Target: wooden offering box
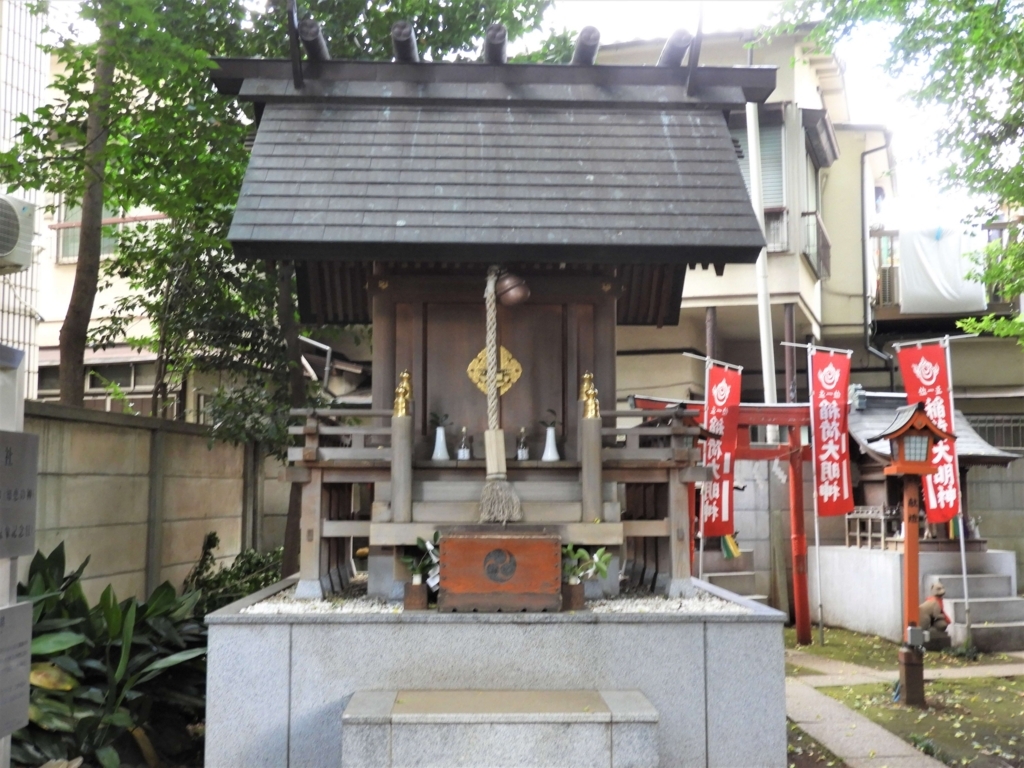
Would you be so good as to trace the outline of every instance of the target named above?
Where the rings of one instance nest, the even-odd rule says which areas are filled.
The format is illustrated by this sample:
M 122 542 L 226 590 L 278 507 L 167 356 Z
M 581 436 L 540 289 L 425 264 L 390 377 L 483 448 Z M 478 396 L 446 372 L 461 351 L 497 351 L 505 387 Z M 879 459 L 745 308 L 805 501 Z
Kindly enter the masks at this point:
M 527 526 L 512 524 L 507 526 L 481 525 L 460 527 L 444 535 L 440 541 L 440 582 L 438 609 L 442 612 L 522 612 L 561 611 L 561 541 L 557 532 L 542 526 Z

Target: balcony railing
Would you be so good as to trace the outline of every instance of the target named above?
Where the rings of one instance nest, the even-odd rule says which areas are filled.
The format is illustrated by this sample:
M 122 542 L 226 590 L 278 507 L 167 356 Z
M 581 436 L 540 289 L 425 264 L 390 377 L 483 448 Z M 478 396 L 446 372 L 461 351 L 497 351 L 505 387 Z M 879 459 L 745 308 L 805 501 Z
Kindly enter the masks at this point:
M 900 252 L 899 231 L 876 229 L 871 232 L 871 254 L 877 274 L 877 284 L 873 297 L 873 302 L 876 307 L 890 307 L 899 308 L 901 302 L 900 279 Z M 1002 284 L 992 284 L 987 286 L 988 311 L 1004 314 L 1017 310 L 1020 297 L 1009 292 Z M 985 230 L 989 242 L 1002 238 L 1004 243 L 1007 239 L 1005 222 L 995 222 L 986 226 Z
M 816 210 L 802 213 L 802 219 L 804 223 L 804 248 L 803 253 L 820 279 L 824 280 L 830 278 L 831 244 L 820 215 Z
M 1014 451 L 1024 451 L 1024 414 L 968 414 L 968 420 L 972 428 L 985 440 L 994 447 Z

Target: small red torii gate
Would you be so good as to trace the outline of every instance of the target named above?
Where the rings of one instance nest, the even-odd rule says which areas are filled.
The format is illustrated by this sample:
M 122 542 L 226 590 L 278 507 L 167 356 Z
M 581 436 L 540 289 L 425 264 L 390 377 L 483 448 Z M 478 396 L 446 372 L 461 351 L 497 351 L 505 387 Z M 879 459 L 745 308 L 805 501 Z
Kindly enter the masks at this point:
M 803 462 L 812 460 L 811 445 L 801 445 L 801 427 L 810 426 L 810 405 L 806 403 L 764 404 L 741 403 L 739 407 L 738 434 L 736 460 L 768 461 L 778 459 L 789 464 L 789 485 L 792 559 L 793 563 L 793 601 L 797 642 L 801 645 L 810 645 L 812 640 L 807 578 L 807 545 L 804 521 L 803 486 Z M 749 426 L 775 426 L 787 428 L 787 443 L 758 445 L 751 443 Z M 633 397 L 635 407 L 642 409 L 669 408 L 679 405 L 703 406 L 703 401 L 674 401 L 638 396 Z M 690 483 L 690 514 L 695 516 L 695 486 Z

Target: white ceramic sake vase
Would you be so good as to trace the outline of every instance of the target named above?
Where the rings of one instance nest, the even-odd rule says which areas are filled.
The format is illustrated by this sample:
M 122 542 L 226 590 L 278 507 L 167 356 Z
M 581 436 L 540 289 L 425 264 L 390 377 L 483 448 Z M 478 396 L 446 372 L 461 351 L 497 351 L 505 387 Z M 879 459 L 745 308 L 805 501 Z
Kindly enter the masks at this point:
M 560 459 L 556 443 L 555 426 L 548 426 L 546 429 L 546 438 L 544 450 L 541 461 L 559 461 Z
M 449 461 L 450 457 L 447 446 L 444 426 L 436 427 L 435 443 L 432 458 L 435 461 Z

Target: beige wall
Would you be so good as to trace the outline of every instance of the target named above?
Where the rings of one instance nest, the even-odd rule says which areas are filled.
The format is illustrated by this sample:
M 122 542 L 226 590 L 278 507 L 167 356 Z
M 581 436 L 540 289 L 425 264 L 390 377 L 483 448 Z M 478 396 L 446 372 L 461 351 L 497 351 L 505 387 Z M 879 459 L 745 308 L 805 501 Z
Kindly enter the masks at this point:
M 860 155 L 866 148 L 866 133 L 841 130 L 836 132 L 841 154 L 832 167 L 822 172 L 826 175 L 822 197 L 823 219 L 831 241 L 831 278 L 822 285 L 822 308 L 823 338 L 857 333 L 863 326 L 863 241 L 861 225 L 862 193 L 863 189 L 860 176 Z
M 37 520 L 37 548 L 47 553 L 63 540 L 69 567 L 75 568 L 87 557 L 91 558 L 82 580 L 87 596 L 94 601 L 109 583 L 120 598 L 145 595 L 148 558 L 158 558 L 157 583 L 168 579 L 177 589 L 200 555 L 203 538 L 210 531 L 217 531 L 221 543 L 216 556 L 227 565 L 242 549 L 245 526 L 263 530 L 263 513 L 281 518 L 287 509 L 287 489 L 281 502 L 277 472 L 262 462 L 254 474 L 264 485 L 256 494 L 245 494 L 246 447 L 210 442 L 203 429 L 180 423 L 26 402 L 25 431 L 40 436 L 39 497 Z M 263 535 L 265 549 L 280 544 L 278 528 L 272 527 L 271 536 Z M 20 578 L 25 579 L 30 559 L 20 560 Z M 246 497 L 258 500 L 244 509 Z M 162 448 L 154 449 L 154 440 L 162 441 Z
M 619 354 L 616 361 L 617 399 L 621 401 L 631 394 L 642 394 L 658 397 L 687 399 L 695 393 L 704 391 L 704 367 L 701 362 L 682 356 L 678 350 L 691 349 L 700 352 L 704 350 L 705 334 L 703 318 L 692 319 L 682 315 L 679 325 L 660 328 L 645 326 L 617 326 L 616 331 L 617 350 Z M 639 355 L 622 355 L 623 350 L 663 350 L 657 354 Z

